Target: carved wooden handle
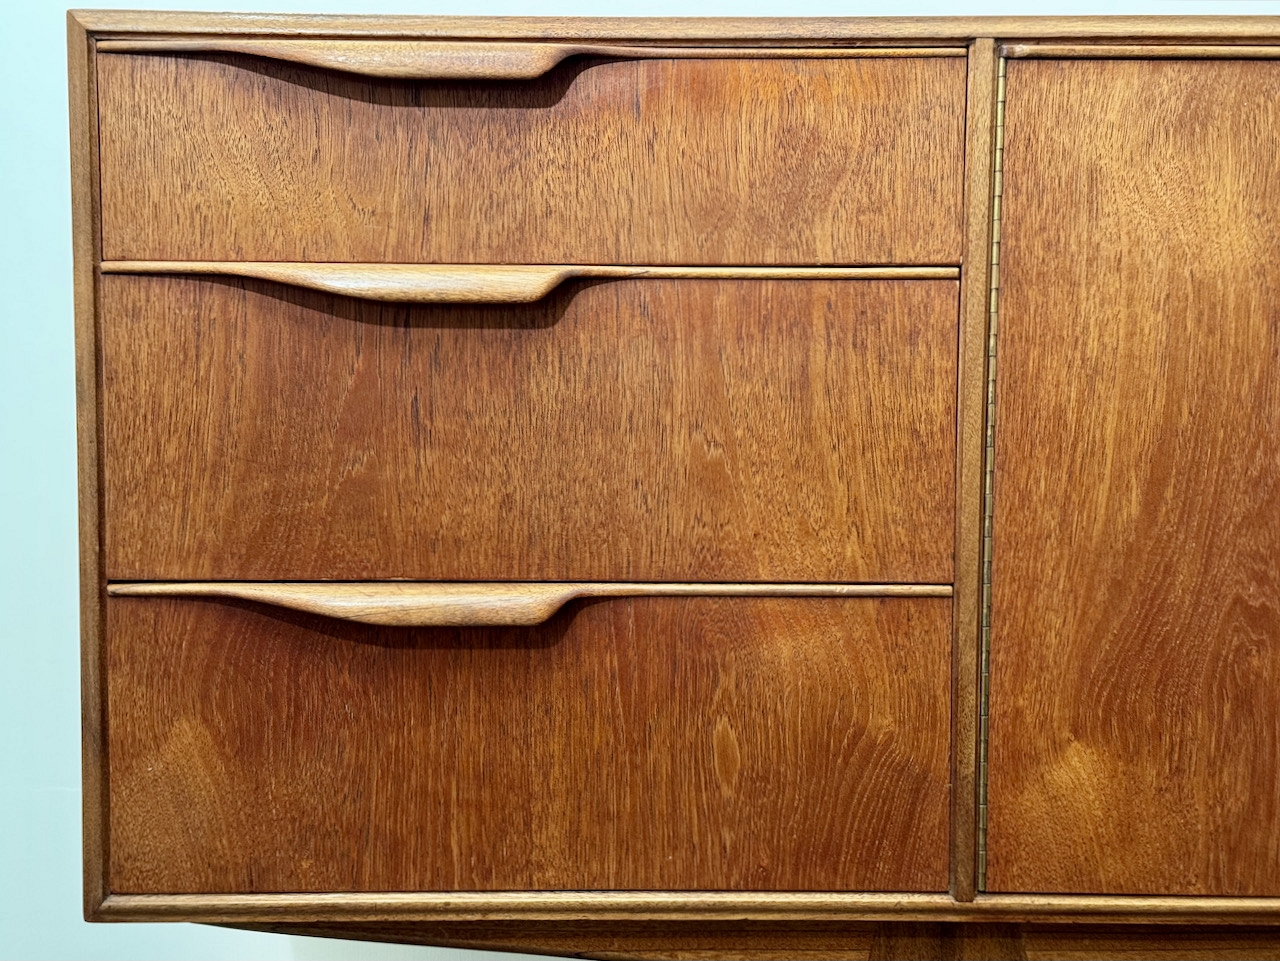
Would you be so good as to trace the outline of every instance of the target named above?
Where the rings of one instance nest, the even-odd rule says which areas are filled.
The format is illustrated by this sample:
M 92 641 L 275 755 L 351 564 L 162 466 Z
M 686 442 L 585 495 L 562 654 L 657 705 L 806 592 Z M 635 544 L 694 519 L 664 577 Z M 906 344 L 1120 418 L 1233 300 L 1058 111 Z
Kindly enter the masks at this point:
M 742 59 L 965 56 L 964 47 L 932 47 L 860 48 L 856 47 L 786 48 L 660 46 L 566 43 L 379 40 L 205 39 L 101 40 L 96 49 L 101 52 L 154 53 L 214 52 L 244 54 L 367 76 L 394 79 L 427 80 L 515 80 L 539 78 L 570 57 L 581 56 L 620 59 Z
M 111 583 L 107 592 L 113 596 L 219 597 L 252 601 L 360 623 L 407 627 L 448 626 L 531 626 L 545 622 L 567 602 L 580 598 L 663 596 L 840 597 L 951 597 L 951 585 L 901 584 L 760 584 L 575 582 L 571 583 L 433 582 L 294 583 L 215 582 L 147 583 Z
M 257 262 L 111 261 L 100 264 L 103 273 L 207 275 L 252 278 L 369 300 L 420 303 L 525 303 L 540 300 L 563 282 L 576 278 L 868 280 L 873 279 L 955 279 L 960 272 L 954 267 L 691 267 L 560 265 L 437 265 Z

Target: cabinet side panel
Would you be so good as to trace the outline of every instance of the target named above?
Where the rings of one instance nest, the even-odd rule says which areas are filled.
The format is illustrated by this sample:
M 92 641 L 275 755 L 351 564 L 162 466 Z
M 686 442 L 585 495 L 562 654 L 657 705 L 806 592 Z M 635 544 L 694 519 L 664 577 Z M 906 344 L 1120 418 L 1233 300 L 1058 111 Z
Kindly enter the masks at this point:
M 991 661 L 988 883 L 991 891 L 1196 895 L 1280 895 L 1280 358 L 1280 62 L 1009 61 L 1005 120 Z
M 93 43 L 74 11 L 67 15 L 72 218 L 78 481 L 81 653 L 82 741 L 82 843 L 85 917 L 94 918 L 105 897 L 105 750 L 101 694 L 102 578 L 101 537 L 99 376 L 96 313 L 96 267 L 100 253 L 95 57 Z

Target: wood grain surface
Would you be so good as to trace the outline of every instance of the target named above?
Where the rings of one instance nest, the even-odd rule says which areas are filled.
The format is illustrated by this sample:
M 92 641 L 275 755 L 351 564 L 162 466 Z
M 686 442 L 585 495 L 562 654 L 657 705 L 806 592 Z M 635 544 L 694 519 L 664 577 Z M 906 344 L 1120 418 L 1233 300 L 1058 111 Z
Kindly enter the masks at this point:
M 574 61 L 537 80 L 489 84 L 381 82 L 240 55 L 101 55 L 99 61 L 104 251 L 108 260 L 205 260 L 532 263 L 765 264 L 957 264 L 960 254 L 965 62 L 959 58 Z
M 111 275 L 102 278 L 108 574 L 114 580 L 582 580 L 951 583 L 957 286 L 955 281 L 633 281 L 567 285 L 539 304 L 508 307 L 394 307 L 362 303 L 263 283 Z
M 404 630 L 356 626 L 237 602 L 111 597 L 107 602 L 112 892 L 431 891 L 561 889 L 941 891 L 947 886 L 950 601 L 946 599 L 638 599 L 577 604 L 540 628 Z
M 988 879 L 990 890 L 1280 896 L 1280 323 L 1280 63 L 1257 61 L 1018 61 L 1008 63 L 996 444 Z

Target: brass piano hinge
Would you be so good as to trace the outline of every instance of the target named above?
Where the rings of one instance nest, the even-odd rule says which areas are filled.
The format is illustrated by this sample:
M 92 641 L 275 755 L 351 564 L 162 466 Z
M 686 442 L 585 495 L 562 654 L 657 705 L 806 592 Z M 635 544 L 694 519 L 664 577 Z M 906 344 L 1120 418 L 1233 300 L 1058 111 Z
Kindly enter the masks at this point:
M 990 669 L 992 542 L 994 505 L 993 495 L 995 440 L 995 388 L 998 322 L 998 308 L 1006 74 L 1006 58 L 999 59 L 995 115 L 990 290 L 987 369 L 987 401 L 984 470 L 981 607 L 978 803 L 977 849 L 978 857 L 977 890 L 986 891 L 988 801 L 987 797 Z

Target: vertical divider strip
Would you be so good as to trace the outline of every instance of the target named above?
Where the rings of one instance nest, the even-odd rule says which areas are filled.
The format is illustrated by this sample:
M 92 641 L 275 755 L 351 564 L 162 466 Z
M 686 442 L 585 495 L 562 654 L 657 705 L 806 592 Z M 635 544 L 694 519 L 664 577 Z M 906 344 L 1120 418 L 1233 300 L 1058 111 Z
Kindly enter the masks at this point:
M 950 890 L 956 901 L 973 901 L 977 887 L 979 724 L 979 682 L 982 598 L 982 555 L 984 507 L 984 459 L 986 444 L 988 325 L 990 310 L 994 156 L 998 70 L 995 40 L 978 37 L 969 46 L 965 125 L 964 224 L 957 364 L 956 508 L 952 659 L 952 705 Z
M 987 348 L 985 461 L 983 495 L 980 673 L 977 854 L 978 866 L 978 891 L 986 890 L 986 846 L 988 822 L 987 772 L 989 725 L 992 555 L 994 500 L 995 421 L 996 411 L 995 383 L 997 364 L 998 307 L 1003 171 L 1004 119 L 1006 92 L 1006 60 L 1002 55 L 998 62 L 991 225 L 989 315 Z

